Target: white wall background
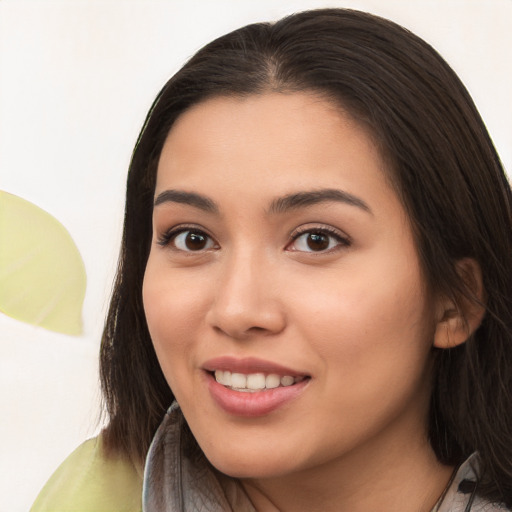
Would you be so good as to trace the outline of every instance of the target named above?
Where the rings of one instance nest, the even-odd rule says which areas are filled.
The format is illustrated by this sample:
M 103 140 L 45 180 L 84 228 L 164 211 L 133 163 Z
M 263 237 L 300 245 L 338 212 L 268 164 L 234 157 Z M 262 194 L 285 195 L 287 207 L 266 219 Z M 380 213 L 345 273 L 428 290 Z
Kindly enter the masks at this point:
M 297 10 L 327 6 L 354 7 L 391 18 L 422 36 L 441 52 L 465 81 L 483 116 L 507 169 L 512 169 L 512 30 L 512 0 L 332 0 L 328 2 L 311 0 L 200 0 L 100 1 L 0 0 L 0 188 L 29 200 L 53 214 L 69 229 L 84 259 L 89 279 L 83 314 L 85 330 L 81 337 L 70 337 L 35 328 L 0 315 L 0 512 L 27 511 L 43 483 L 68 453 L 82 441 L 97 432 L 100 407 L 97 371 L 97 352 L 116 261 L 121 228 L 125 176 L 130 154 L 148 107 L 164 82 L 194 51 L 213 38 L 249 22 L 275 19 Z

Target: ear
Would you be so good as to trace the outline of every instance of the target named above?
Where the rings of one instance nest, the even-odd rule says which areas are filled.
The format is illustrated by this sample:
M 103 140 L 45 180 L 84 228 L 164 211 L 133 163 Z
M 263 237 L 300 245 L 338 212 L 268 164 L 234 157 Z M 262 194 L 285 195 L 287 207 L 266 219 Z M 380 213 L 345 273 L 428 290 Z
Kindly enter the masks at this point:
M 457 262 L 456 267 L 457 272 L 466 286 L 467 294 L 461 296 L 457 304 L 447 297 L 441 299 L 437 307 L 437 322 L 433 345 L 438 348 L 452 348 L 464 343 L 479 327 L 485 314 L 485 291 L 483 287 L 482 276 L 480 265 L 473 259 L 465 258 Z

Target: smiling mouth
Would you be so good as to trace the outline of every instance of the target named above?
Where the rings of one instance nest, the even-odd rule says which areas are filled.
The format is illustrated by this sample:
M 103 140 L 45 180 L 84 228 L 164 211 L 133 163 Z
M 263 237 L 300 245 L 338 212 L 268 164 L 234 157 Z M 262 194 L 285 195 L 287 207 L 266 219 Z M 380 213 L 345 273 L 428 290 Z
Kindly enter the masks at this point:
M 262 391 L 274 389 L 281 387 L 288 387 L 310 378 L 308 376 L 302 376 L 280 375 L 272 373 L 268 374 L 262 373 L 253 373 L 247 374 L 221 370 L 217 370 L 211 373 L 217 382 L 225 387 L 235 391 L 252 393 Z

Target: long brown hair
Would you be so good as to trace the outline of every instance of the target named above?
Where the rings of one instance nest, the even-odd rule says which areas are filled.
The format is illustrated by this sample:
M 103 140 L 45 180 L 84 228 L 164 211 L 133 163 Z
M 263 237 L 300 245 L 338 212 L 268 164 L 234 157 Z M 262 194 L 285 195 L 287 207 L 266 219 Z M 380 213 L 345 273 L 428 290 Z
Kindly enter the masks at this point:
M 481 266 L 488 307 L 481 327 L 463 345 L 449 350 L 434 350 L 434 376 L 430 415 L 430 441 L 440 461 L 456 465 L 474 451 L 480 453 L 482 476 L 481 494 L 493 499 L 512 504 L 512 255 L 511 190 L 488 133 L 466 89 L 446 62 L 424 41 L 390 21 L 361 12 L 338 9 L 325 9 L 294 14 L 273 24 L 252 24 L 226 35 L 205 46 L 164 86 L 151 108 L 133 153 L 128 177 L 124 229 L 119 265 L 101 348 L 101 375 L 104 397 L 110 421 L 104 433 L 107 446 L 142 461 L 156 429 L 173 398 L 158 363 L 147 328 L 142 302 L 142 283 L 152 236 L 151 220 L 157 164 L 166 136 L 179 115 L 195 104 L 213 96 L 258 94 L 267 91 L 316 91 L 341 106 L 370 131 L 388 163 L 390 177 L 410 217 L 423 269 L 431 289 L 449 296 L 457 303 L 467 293 L 462 277 L 457 273 L 456 262 L 465 257 L 474 258 Z

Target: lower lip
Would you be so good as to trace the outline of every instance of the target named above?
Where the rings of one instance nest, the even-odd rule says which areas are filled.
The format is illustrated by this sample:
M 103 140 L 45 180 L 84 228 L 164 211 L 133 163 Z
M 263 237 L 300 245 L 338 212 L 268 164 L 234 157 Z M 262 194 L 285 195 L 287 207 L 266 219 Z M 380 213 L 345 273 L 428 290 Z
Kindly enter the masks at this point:
M 254 417 L 266 415 L 284 406 L 299 396 L 303 391 L 307 385 L 310 379 L 305 379 L 297 383 L 290 386 L 283 386 L 267 390 L 252 392 L 241 392 L 230 389 L 218 383 L 210 373 L 207 373 L 209 391 L 214 401 L 226 412 L 233 415 L 247 417 Z

